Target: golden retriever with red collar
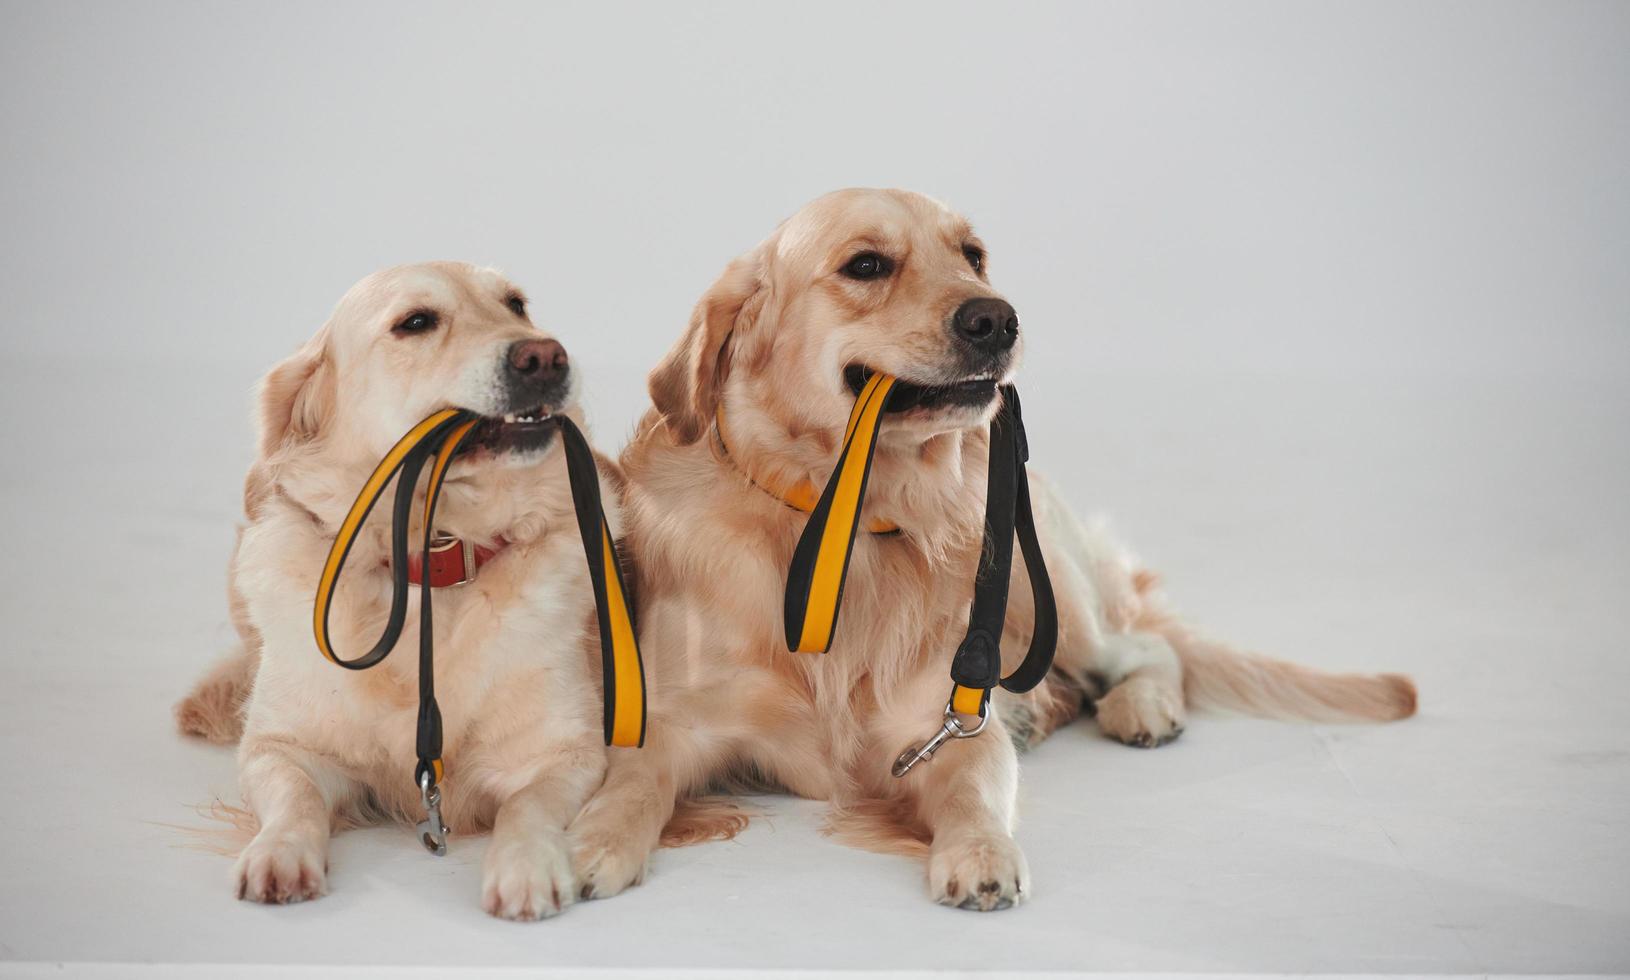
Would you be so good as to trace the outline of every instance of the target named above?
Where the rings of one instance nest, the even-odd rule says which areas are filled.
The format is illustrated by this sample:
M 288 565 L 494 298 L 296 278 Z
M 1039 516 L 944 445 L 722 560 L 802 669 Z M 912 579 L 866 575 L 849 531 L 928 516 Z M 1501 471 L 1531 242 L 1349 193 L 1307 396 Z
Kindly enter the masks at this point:
M 260 827 L 233 869 L 233 892 L 243 899 L 279 903 L 312 899 L 326 892 L 328 842 L 332 827 L 383 817 L 414 820 L 424 816 L 414 781 L 418 616 L 411 611 L 394 655 L 367 671 L 343 671 L 320 656 L 312 635 L 313 595 L 337 527 L 378 460 L 401 435 L 434 411 L 456 406 L 485 416 L 449 469 L 436 517 L 438 529 L 471 545 L 474 579 L 436 592 L 435 680 L 445 731 L 444 815 L 458 833 L 492 829 L 480 899 L 488 912 L 509 919 L 536 919 L 556 914 L 578 894 L 564 831 L 603 776 L 600 671 L 594 603 L 557 430 L 541 417 L 561 413 L 581 422 L 574 376 L 562 345 L 532 322 L 520 290 L 496 271 L 454 262 L 384 269 L 354 286 L 308 345 L 268 373 L 261 386 L 259 455 L 246 482 L 246 519 L 229 575 L 233 614 L 245 647 L 214 669 L 176 710 L 182 730 L 224 742 L 238 740 L 242 792 Z M 365 651 L 381 631 L 390 597 L 388 506 L 378 508 L 354 543 L 328 622 L 337 649 L 348 658 Z M 613 469 L 602 460 L 602 495 L 614 534 L 618 523 Z
M 1259 714 L 1345 720 L 1393 720 L 1414 712 L 1415 690 L 1402 676 L 1332 675 L 1234 652 L 1196 637 L 1167 611 L 1144 572 L 1116 544 L 1084 531 L 1038 478 L 1037 518 L 1061 609 L 1058 650 L 1053 677 L 1023 697 L 998 693 L 988 731 L 953 743 L 900 779 L 890 774 L 896 756 L 937 729 L 949 690 L 948 664 L 965 629 L 982 534 L 988 424 L 997 406 L 997 385 L 1015 377 L 1023 344 L 1017 317 L 989 282 L 986 248 L 963 218 L 930 198 L 902 191 L 852 190 L 830 194 L 804 208 L 726 270 L 699 302 L 684 336 L 649 378 L 653 403 L 624 454 L 625 508 L 640 578 L 642 633 L 653 711 L 646 749 L 620 755 L 571 831 L 585 896 L 610 896 L 638 880 L 675 801 L 711 784 L 740 777 L 832 803 L 837 831 L 869 844 L 927 851 L 930 893 L 940 903 L 989 911 L 1017 904 L 1033 885 L 1014 837 L 1017 749 L 1074 716 L 1087 693 L 1105 734 L 1133 745 L 1157 746 L 1182 732 L 1187 704 L 1226 706 Z M 860 374 L 886 372 L 932 392 L 916 408 L 887 417 L 878 443 L 862 518 L 892 521 L 899 534 L 857 534 L 835 643 L 826 655 L 787 652 L 782 618 L 788 563 L 808 516 L 768 488 L 824 484 L 835 465 Z M 1002 652 L 1009 671 L 1028 645 L 1033 611 L 1021 561 L 1016 564 Z

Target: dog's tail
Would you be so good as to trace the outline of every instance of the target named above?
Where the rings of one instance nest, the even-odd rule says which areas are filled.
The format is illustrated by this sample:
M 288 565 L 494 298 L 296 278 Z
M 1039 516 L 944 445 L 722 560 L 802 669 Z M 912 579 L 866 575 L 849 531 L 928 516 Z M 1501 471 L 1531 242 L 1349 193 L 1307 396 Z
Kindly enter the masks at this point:
M 736 800 L 720 795 L 704 795 L 677 800 L 674 812 L 661 833 L 660 846 L 671 848 L 688 846 L 705 842 L 730 840 L 746 829 L 752 815 L 752 809 Z
M 1193 707 L 1229 710 L 1264 718 L 1326 722 L 1383 722 L 1411 717 L 1417 710 L 1417 692 L 1412 680 L 1401 674 L 1332 673 L 1244 651 L 1204 636 L 1176 619 L 1158 617 L 1151 625 L 1175 650 L 1182 665 L 1184 700 Z
M 828 813 L 823 832 L 851 846 L 876 853 L 926 858 L 933 835 L 916 814 L 915 803 L 909 797 L 901 796 L 884 800 L 854 800 L 839 804 L 834 802 Z
M 1079 521 L 1051 483 L 1032 471 L 1031 480 L 1038 522 L 1049 539 L 1051 556 L 1069 565 L 1053 578 L 1061 585 L 1073 581 L 1075 573 L 1088 581 L 1109 630 L 1153 633 L 1165 638 L 1181 662 L 1185 700 L 1191 707 L 1224 709 L 1265 718 L 1330 722 L 1387 721 L 1409 717 L 1416 712 L 1417 692 L 1410 678 L 1397 674 L 1332 673 L 1246 652 L 1205 636 L 1173 614 L 1160 591 L 1159 575 L 1138 566 L 1129 552 L 1101 523 L 1088 526 Z M 1090 671 L 1095 666 L 1086 661 L 1078 666 Z
M 228 745 L 236 743 L 242 735 L 245 709 L 258 665 L 258 653 L 243 644 L 213 664 L 188 695 L 174 706 L 174 715 L 178 730 L 185 735 L 199 737 L 216 744 Z

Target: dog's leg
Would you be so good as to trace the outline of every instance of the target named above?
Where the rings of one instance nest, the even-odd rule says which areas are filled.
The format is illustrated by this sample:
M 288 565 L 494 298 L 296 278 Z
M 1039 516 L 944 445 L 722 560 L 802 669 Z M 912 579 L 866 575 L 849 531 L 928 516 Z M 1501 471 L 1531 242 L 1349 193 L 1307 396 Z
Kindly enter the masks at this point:
M 665 713 L 651 716 L 646 743 L 642 748 L 610 748 L 605 780 L 569 828 L 581 899 L 609 898 L 644 880 L 648 857 L 657 849 L 663 829 L 674 812 L 677 796 L 703 784 L 722 769 L 727 750 L 723 739 L 701 727 L 709 709 L 706 695 L 664 694 Z
M 1018 779 L 1018 753 L 998 712 L 978 737 L 950 740 L 931 758 L 890 783 L 892 790 L 910 795 L 919 817 L 931 834 L 928 871 L 931 897 L 940 904 L 985 911 L 1010 908 L 1029 895 L 1031 883 L 1025 859 L 1013 837 Z M 910 701 L 884 713 L 880 755 L 890 760 L 908 744 L 919 744 L 929 732 L 922 729 L 943 710 L 946 684 L 937 677 L 916 684 Z
M 759 681 L 749 672 L 722 680 L 714 689 L 678 685 L 652 691 L 651 704 L 661 708 L 652 712 L 643 748 L 610 748 L 605 781 L 569 828 L 582 899 L 609 898 L 644 879 L 648 857 L 654 852 L 681 796 L 706 786 L 712 779 L 723 775 L 746 734 L 740 727 L 741 719 L 718 706 L 744 704 Z M 725 730 L 723 724 L 736 724 L 736 730 Z
M 1167 638 L 1153 632 L 1117 632 L 1132 624 L 1118 622 L 1118 615 L 1104 623 L 1105 614 L 1097 602 L 1101 591 L 1070 555 L 1049 551 L 1047 564 L 1054 580 L 1059 626 L 1054 679 L 1060 675 L 1094 703 L 1099 729 L 1106 735 L 1131 746 L 1151 748 L 1169 743 L 1183 732 L 1186 722 L 1182 664 Z M 1027 584 L 1016 570 L 1003 644 L 1006 662 L 1022 654 L 1029 644 L 1034 615 Z M 1032 732 L 1019 731 L 1028 745 L 1047 735 L 1047 723 L 1065 712 L 1038 712 L 1033 706 L 1014 720 L 1029 721 Z M 1136 593 L 1128 591 L 1125 603 L 1136 603 Z M 1008 670 L 1017 664 L 1005 662 Z
M 1047 565 L 1053 586 L 1059 627 L 1052 672 L 1034 692 L 1017 696 L 1001 690 L 995 694 L 1005 726 L 1022 750 L 1032 748 L 1055 730 L 1079 717 L 1085 702 L 1098 699 L 1108 687 L 1096 663 L 1096 652 L 1104 642 L 1090 587 L 1068 556 L 1056 555 L 1048 548 Z M 1024 559 L 1016 552 L 1009 594 L 1009 602 L 1001 645 L 1004 674 L 1015 669 L 1033 641 L 1034 605 Z
M 495 819 L 492 841 L 485 856 L 483 882 L 483 908 L 492 915 L 507 919 L 528 921 L 555 916 L 576 898 L 569 842 L 565 830 L 605 775 L 605 752 L 598 744 L 588 743 L 563 749 L 530 783 L 501 803 Z
M 751 712 L 743 708 L 777 687 L 778 680 L 755 670 L 709 671 L 717 646 L 750 642 L 735 636 L 700 601 L 689 598 L 656 599 L 641 609 L 642 641 L 651 709 L 644 746 L 609 748 L 605 780 L 569 828 L 580 898 L 610 898 L 643 880 L 649 856 L 655 851 L 680 799 L 726 774 L 729 765 L 740 757 L 741 747 L 762 737 Z
M 333 813 L 352 794 L 352 782 L 321 758 L 283 743 L 256 739 L 244 746 L 240 762 L 240 783 L 245 800 L 258 819 L 261 828 L 238 858 L 233 873 L 236 894 L 241 899 L 280 904 L 316 898 L 326 892 L 327 852 Z
M 929 857 L 929 882 L 931 897 L 940 904 L 984 911 L 1004 909 L 1021 902 L 1031 885 L 1025 859 L 1013 836 L 1018 767 L 1016 750 L 998 720 L 993 720 L 987 731 L 977 738 L 958 740 L 942 749 L 930 763 L 921 764 L 903 779 L 918 781 L 909 787 L 918 795 L 919 813 L 933 834 Z
M 1125 744 L 1148 748 L 1168 743 L 1184 731 L 1185 719 L 1182 664 L 1170 643 L 1158 633 L 1136 630 L 1144 615 L 1145 594 L 1153 585 L 1153 577 L 1137 571 L 1127 551 L 1104 531 L 1083 526 L 1048 481 L 1031 470 L 1035 512 L 1058 608 L 1059 638 L 1054 668 L 1094 699 L 1101 732 Z M 1021 557 L 1015 564 L 1005 650 L 1021 648 L 1028 643 L 1033 611 Z
M 674 810 L 675 786 L 667 766 L 653 757 L 662 740 L 653 731 L 643 748 L 610 748 L 604 783 L 569 827 L 574 866 L 579 877 L 579 897 L 588 899 L 612 897 L 643 880 L 649 855 L 657 848 L 662 828 Z
M 1097 723 L 1105 735 L 1132 746 L 1150 748 L 1166 744 L 1183 733 L 1186 722 L 1181 665 L 1175 652 L 1165 638 L 1155 634 L 1142 632 L 1108 636 L 1096 659 L 1098 672 L 1113 686 L 1096 704 Z

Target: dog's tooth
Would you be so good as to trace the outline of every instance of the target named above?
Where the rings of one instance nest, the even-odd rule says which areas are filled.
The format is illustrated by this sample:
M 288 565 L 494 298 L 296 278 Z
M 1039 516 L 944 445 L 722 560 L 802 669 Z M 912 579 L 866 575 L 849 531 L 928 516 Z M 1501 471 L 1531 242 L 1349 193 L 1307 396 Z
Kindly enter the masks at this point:
M 516 420 L 516 415 L 513 413 L 508 413 L 503 418 L 504 423 L 513 424 Z

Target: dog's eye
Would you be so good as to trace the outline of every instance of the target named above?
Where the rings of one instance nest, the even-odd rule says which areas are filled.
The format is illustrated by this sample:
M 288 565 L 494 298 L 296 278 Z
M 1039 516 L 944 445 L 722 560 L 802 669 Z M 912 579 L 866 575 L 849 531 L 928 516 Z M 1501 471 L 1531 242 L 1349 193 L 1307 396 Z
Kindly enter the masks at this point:
M 962 249 L 962 253 L 972 269 L 977 273 L 982 273 L 985 259 L 983 251 L 977 247 L 970 245 L 965 245 Z
M 408 314 L 393 327 L 393 332 L 399 334 L 414 334 L 427 332 L 432 330 L 439 324 L 439 317 L 434 312 L 419 310 Z
M 840 270 L 843 275 L 854 280 L 867 281 L 886 277 L 892 273 L 894 266 L 893 261 L 876 252 L 866 251 L 853 256 Z
M 526 317 L 526 302 L 520 295 L 510 295 L 505 301 L 508 308 L 518 316 L 524 318 Z

